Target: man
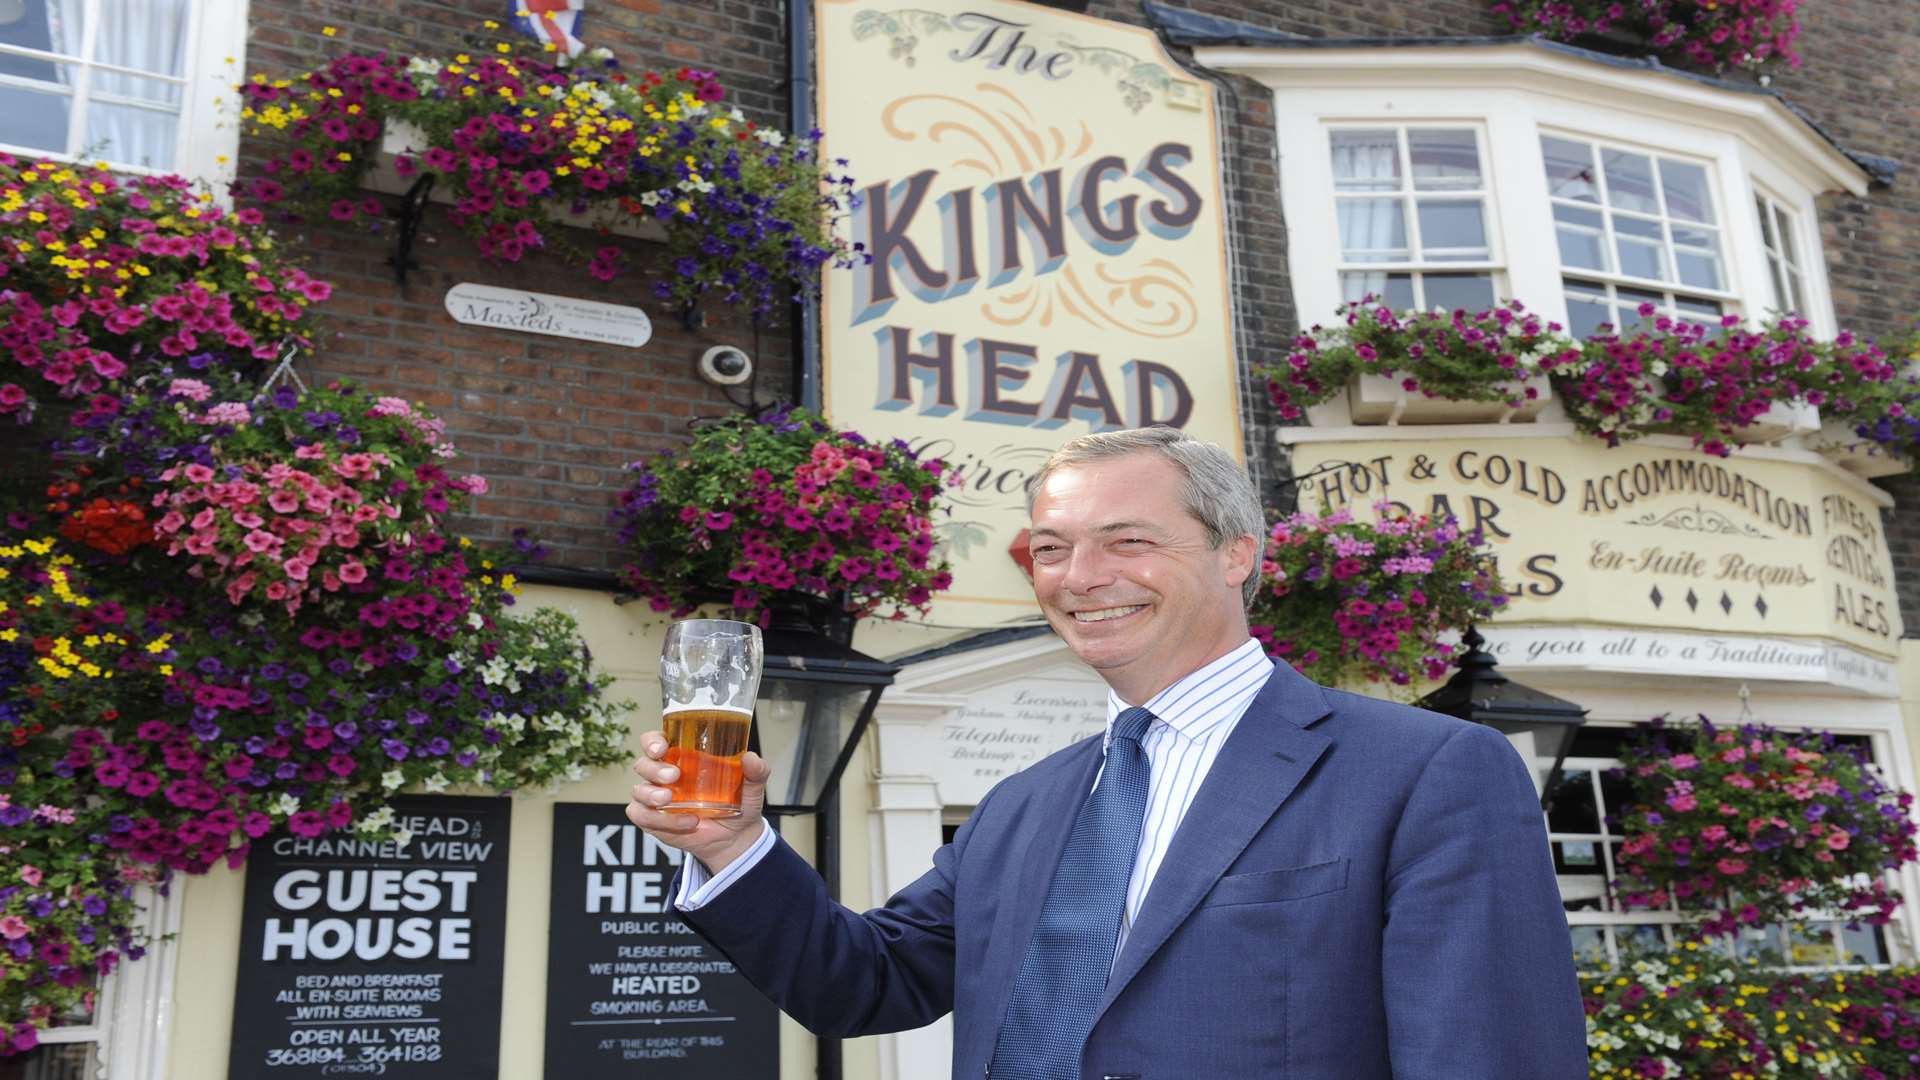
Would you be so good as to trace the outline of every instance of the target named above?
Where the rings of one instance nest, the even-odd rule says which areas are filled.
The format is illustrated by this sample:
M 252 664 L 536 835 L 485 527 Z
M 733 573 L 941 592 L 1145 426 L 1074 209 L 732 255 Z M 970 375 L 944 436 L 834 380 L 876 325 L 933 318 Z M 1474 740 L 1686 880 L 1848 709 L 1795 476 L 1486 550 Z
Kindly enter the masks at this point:
M 1028 485 L 1035 597 L 1057 634 L 1111 686 L 1107 737 L 1073 745 L 994 787 L 921 879 L 864 916 L 832 903 L 819 878 L 760 821 L 766 765 L 750 755 L 742 816 L 720 821 L 665 814 L 664 738 L 648 732 L 628 815 L 641 828 L 688 853 L 677 905 L 770 998 L 820 1036 L 845 1037 L 909 1029 L 954 1012 L 954 1080 L 1062 1080 L 1179 1077 L 1314 1080 L 1576 1080 L 1587 1075 L 1583 1015 L 1536 795 L 1519 755 L 1495 730 L 1357 695 L 1326 690 L 1264 656 L 1248 634 L 1244 608 L 1256 589 L 1265 521 L 1247 475 L 1222 449 L 1155 427 L 1079 438 L 1055 453 Z

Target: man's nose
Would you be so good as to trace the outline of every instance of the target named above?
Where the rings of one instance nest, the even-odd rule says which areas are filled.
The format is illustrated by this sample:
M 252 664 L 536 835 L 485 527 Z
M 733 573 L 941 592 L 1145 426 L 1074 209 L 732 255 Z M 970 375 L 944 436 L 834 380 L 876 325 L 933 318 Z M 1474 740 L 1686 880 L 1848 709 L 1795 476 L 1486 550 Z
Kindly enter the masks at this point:
M 1103 549 L 1097 545 L 1082 545 L 1074 548 L 1070 555 L 1062 583 L 1070 592 L 1085 593 L 1114 581 L 1109 561 Z

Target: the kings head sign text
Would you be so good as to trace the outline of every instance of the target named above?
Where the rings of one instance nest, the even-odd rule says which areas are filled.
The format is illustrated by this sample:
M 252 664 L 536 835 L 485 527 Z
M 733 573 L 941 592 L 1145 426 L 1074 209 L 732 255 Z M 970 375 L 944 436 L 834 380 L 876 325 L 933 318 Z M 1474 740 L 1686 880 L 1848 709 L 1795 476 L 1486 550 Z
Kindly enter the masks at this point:
M 1142 29 L 996 0 L 883 9 L 858 3 L 819 0 L 821 106 L 830 149 L 862 183 L 862 201 L 849 224 L 871 263 L 828 278 L 825 321 L 827 405 L 834 421 L 873 436 L 898 437 L 948 461 L 960 478 L 944 540 L 956 565 L 956 585 L 942 617 L 981 623 L 1003 621 L 1031 602 L 1031 588 L 1007 549 L 1025 524 L 1021 485 L 1032 466 L 1063 441 L 1085 432 L 1161 424 L 1193 429 L 1239 453 L 1240 443 L 1214 101 Z

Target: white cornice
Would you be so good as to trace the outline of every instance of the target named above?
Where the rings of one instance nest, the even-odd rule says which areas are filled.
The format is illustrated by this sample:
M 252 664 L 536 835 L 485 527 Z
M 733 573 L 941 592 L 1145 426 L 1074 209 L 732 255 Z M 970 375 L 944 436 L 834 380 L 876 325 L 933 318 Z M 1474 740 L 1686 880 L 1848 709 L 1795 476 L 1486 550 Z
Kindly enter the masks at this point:
M 1776 97 L 1706 85 L 1680 75 L 1611 65 L 1519 43 L 1506 45 L 1379 47 L 1206 47 L 1195 49 L 1195 61 L 1209 68 L 1252 77 L 1276 91 L 1377 88 L 1417 91 L 1450 88 L 1513 90 L 1588 103 L 1601 103 L 1670 120 L 1695 123 L 1733 133 L 1782 165 L 1793 165 L 1819 179 L 1821 188 L 1865 195 L 1870 176 Z

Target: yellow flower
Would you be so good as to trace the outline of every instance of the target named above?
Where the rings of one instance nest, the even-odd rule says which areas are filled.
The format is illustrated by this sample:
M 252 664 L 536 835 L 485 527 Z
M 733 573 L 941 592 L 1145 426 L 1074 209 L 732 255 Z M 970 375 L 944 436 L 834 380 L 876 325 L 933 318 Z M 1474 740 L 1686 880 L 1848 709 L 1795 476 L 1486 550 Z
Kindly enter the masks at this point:
M 323 35 L 330 38 L 337 36 L 337 29 L 331 26 L 327 26 L 322 29 Z

